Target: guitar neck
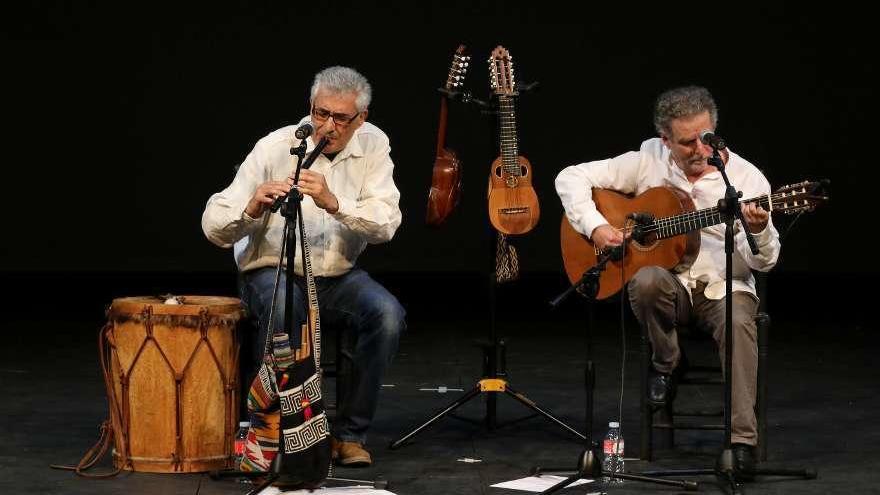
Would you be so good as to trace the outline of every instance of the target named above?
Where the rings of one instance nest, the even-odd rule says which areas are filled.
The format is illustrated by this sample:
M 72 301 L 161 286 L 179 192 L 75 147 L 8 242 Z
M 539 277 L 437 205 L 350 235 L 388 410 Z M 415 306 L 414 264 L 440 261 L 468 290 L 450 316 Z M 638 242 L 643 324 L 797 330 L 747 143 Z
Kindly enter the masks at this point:
M 441 156 L 445 147 L 447 124 L 448 108 L 447 97 L 441 97 L 441 102 L 439 122 L 437 138 L 437 147 L 436 156 Z
M 672 237 L 719 224 L 724 221 L 724 217 L 718 206 L 657 219 L 647 226 L 643 227 L 643 232 L 656 234 L 658 238 L 662 239 Z M 761 196 L 741 201 L 741 203 L 754 203 L 769 212 L 774 211 L 774 202 L 783 202 L 785 194 L 768 194 Z
M 518 145 L 514 101 L 513 97 L 503 95 L 499 95 L 499 125 L 500 143 L 502 162 L 506 173 L 518 176 L 521 175 L 518 157 Z

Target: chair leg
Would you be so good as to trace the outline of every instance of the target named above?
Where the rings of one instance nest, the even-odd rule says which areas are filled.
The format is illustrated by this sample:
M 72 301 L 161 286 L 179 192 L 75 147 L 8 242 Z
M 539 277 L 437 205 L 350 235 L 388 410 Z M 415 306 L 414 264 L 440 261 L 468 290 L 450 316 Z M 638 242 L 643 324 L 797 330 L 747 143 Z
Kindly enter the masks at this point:
M 640 450 L 640 458 L 643 460 L 652 461 L 652 453 L 653 415 L 652 409 L 648 403 L 647 398 L 649 371 L 651 364 L 651 349 L 646 335 L 643 329 L 641 340 L 640 350 L 641 358 L 641 377 L 640 410 L 641 441 Z
M 769 349 L 769 336 L 770 318 L 768 314 L 764 313 L 757 313 L 756 318 L 758 337 L 758 358 L 756 412 L 758 427 L 758 439 L 759 457 L 761 461 L 767 460 L 767 430 L 766 426 L 767 416 L 766 412 L 767 406 L 767 378 L 768 372 L 767 365 Z

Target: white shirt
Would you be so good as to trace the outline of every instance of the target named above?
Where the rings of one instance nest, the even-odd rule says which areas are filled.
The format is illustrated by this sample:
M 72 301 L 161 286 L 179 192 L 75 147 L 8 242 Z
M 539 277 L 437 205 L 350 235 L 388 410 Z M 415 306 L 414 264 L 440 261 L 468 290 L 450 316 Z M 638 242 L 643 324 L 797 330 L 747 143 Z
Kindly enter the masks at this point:
M 597 209 L 592 199 L 592 187 L 609 189 L 628 194 L 639 194 L 652 187 L 669 186 L 677 188 L 688 194 L 698 210 L 717 206 L 718 200 L 724 197 L 726 187 L 720 172 L 714 170 L 691 184 L 681 169 L 674 163 L 670 152 L 659 137 L 645 140 L 637 152 L 628 152 L 614 158 L 584 163 L 567 167 L 558 174 L 555 184 L 569 222 L 579 232 L 589 237 L 596 227 L 609 223 Z M 695 287 L 698 280 L 706 282 L 705 296 L 716 300 L 724 298 L 725 266 L 724 239 L 725 227 L 724 223 L 700 229 L 701 244 L 698 256 L 690 268 L 677 275 L 688 291 Z M 763 231 L 753 235 L 759 249 L 759 255 L 752 255 L 740 222 L 735 223 L 735 249 L 733 255 L 733 290 L 755 294 L 754 278 L 751 271 L 768 271 L 776 264 L 781 247 L 778 234 L 771 220 Z M 731 151 L 725 170 L 733 186 L 743 193 L 743 199 L 749 199 L 770 193 L 770 185 L 758 168 Z
M 338 276 L 350 270 L 368 243 L 374 244 L 390 241 L 403 218 L 398 205 L 400 194 L 393 180 L 393 165 L 388 137 L 378 128 L 366 121 L 356 130 L 348 144 L 331 161 L 321 154 L 309 169 L 324 175 L 329 189 L 338 198 L 339 210 L 333 215 L 318 207 L 310 196 L 303 196 L 302 213 L 312 258 L 314 276 Z M 202 217 L 202 228 L 208 240 L 221 247 L 234 247 L 234 257 L 241 272 L 278 264 L 285 218 L 279 213 L 272 213 L 268 207 L 260 218 L 252 218 L 244 212 L 258 185 L 271 180 L 283 181 L 294 171 L 297 158 L 288 151 L 301 142 L 293 136 L 297 126 L 293 125 L 279 129 L 260 139 L 241 165 L 232 183 L 224 190 L 211 196 Z M 294 271 L 302 276 L 301 253 L 297 253 Z M 307 140 L 307 153 L 311 153 L 316 145 L 310 136 Z M 299 232 L 297 228 L 297 249 L 299 249 Z

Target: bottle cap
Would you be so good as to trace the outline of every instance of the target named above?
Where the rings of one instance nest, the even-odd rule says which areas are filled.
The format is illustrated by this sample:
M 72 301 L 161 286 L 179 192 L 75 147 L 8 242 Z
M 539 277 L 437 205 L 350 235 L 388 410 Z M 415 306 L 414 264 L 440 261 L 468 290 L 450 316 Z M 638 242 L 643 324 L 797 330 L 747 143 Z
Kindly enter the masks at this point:
M 248 427 L 250 426 L 250 422 L 248 421 L 242 421 L 240 422 L 239 423 L 239 427 Z
M 609 422 L 609 427 L 612 428 L 619 428 L 619 422 Z

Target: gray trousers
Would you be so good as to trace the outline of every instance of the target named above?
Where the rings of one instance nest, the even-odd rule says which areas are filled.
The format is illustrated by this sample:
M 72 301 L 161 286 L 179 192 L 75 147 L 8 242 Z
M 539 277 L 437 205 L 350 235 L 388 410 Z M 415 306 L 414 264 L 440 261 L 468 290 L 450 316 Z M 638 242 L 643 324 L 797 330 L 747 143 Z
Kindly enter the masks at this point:
M 652 363 L 655 369 L 662 373 L 671 373 L 677 366 L 681 356 L 676 329 L 681 326 L 688 326 L 710 333 L 717 344 L 723 369 L 725 353 L 725 301 L 708 299 L 704 294 L 705 284 L 701 282 L 691 291 L 692 299 L 676 276 L 667 270 L 656 266 L 648 266 L 640 269 L 629 283 L 628 290 L 631 306 L 635 316 L 647 334 L 653 349 Z M 754 318 L 758 305 L 757 298 L 748 292 L 734 291 L 733 298 L 732 409 L 731 442 L 752 445 L 757 445 L 757 423 L 755 413 L 757 370 L 757 330 Z

